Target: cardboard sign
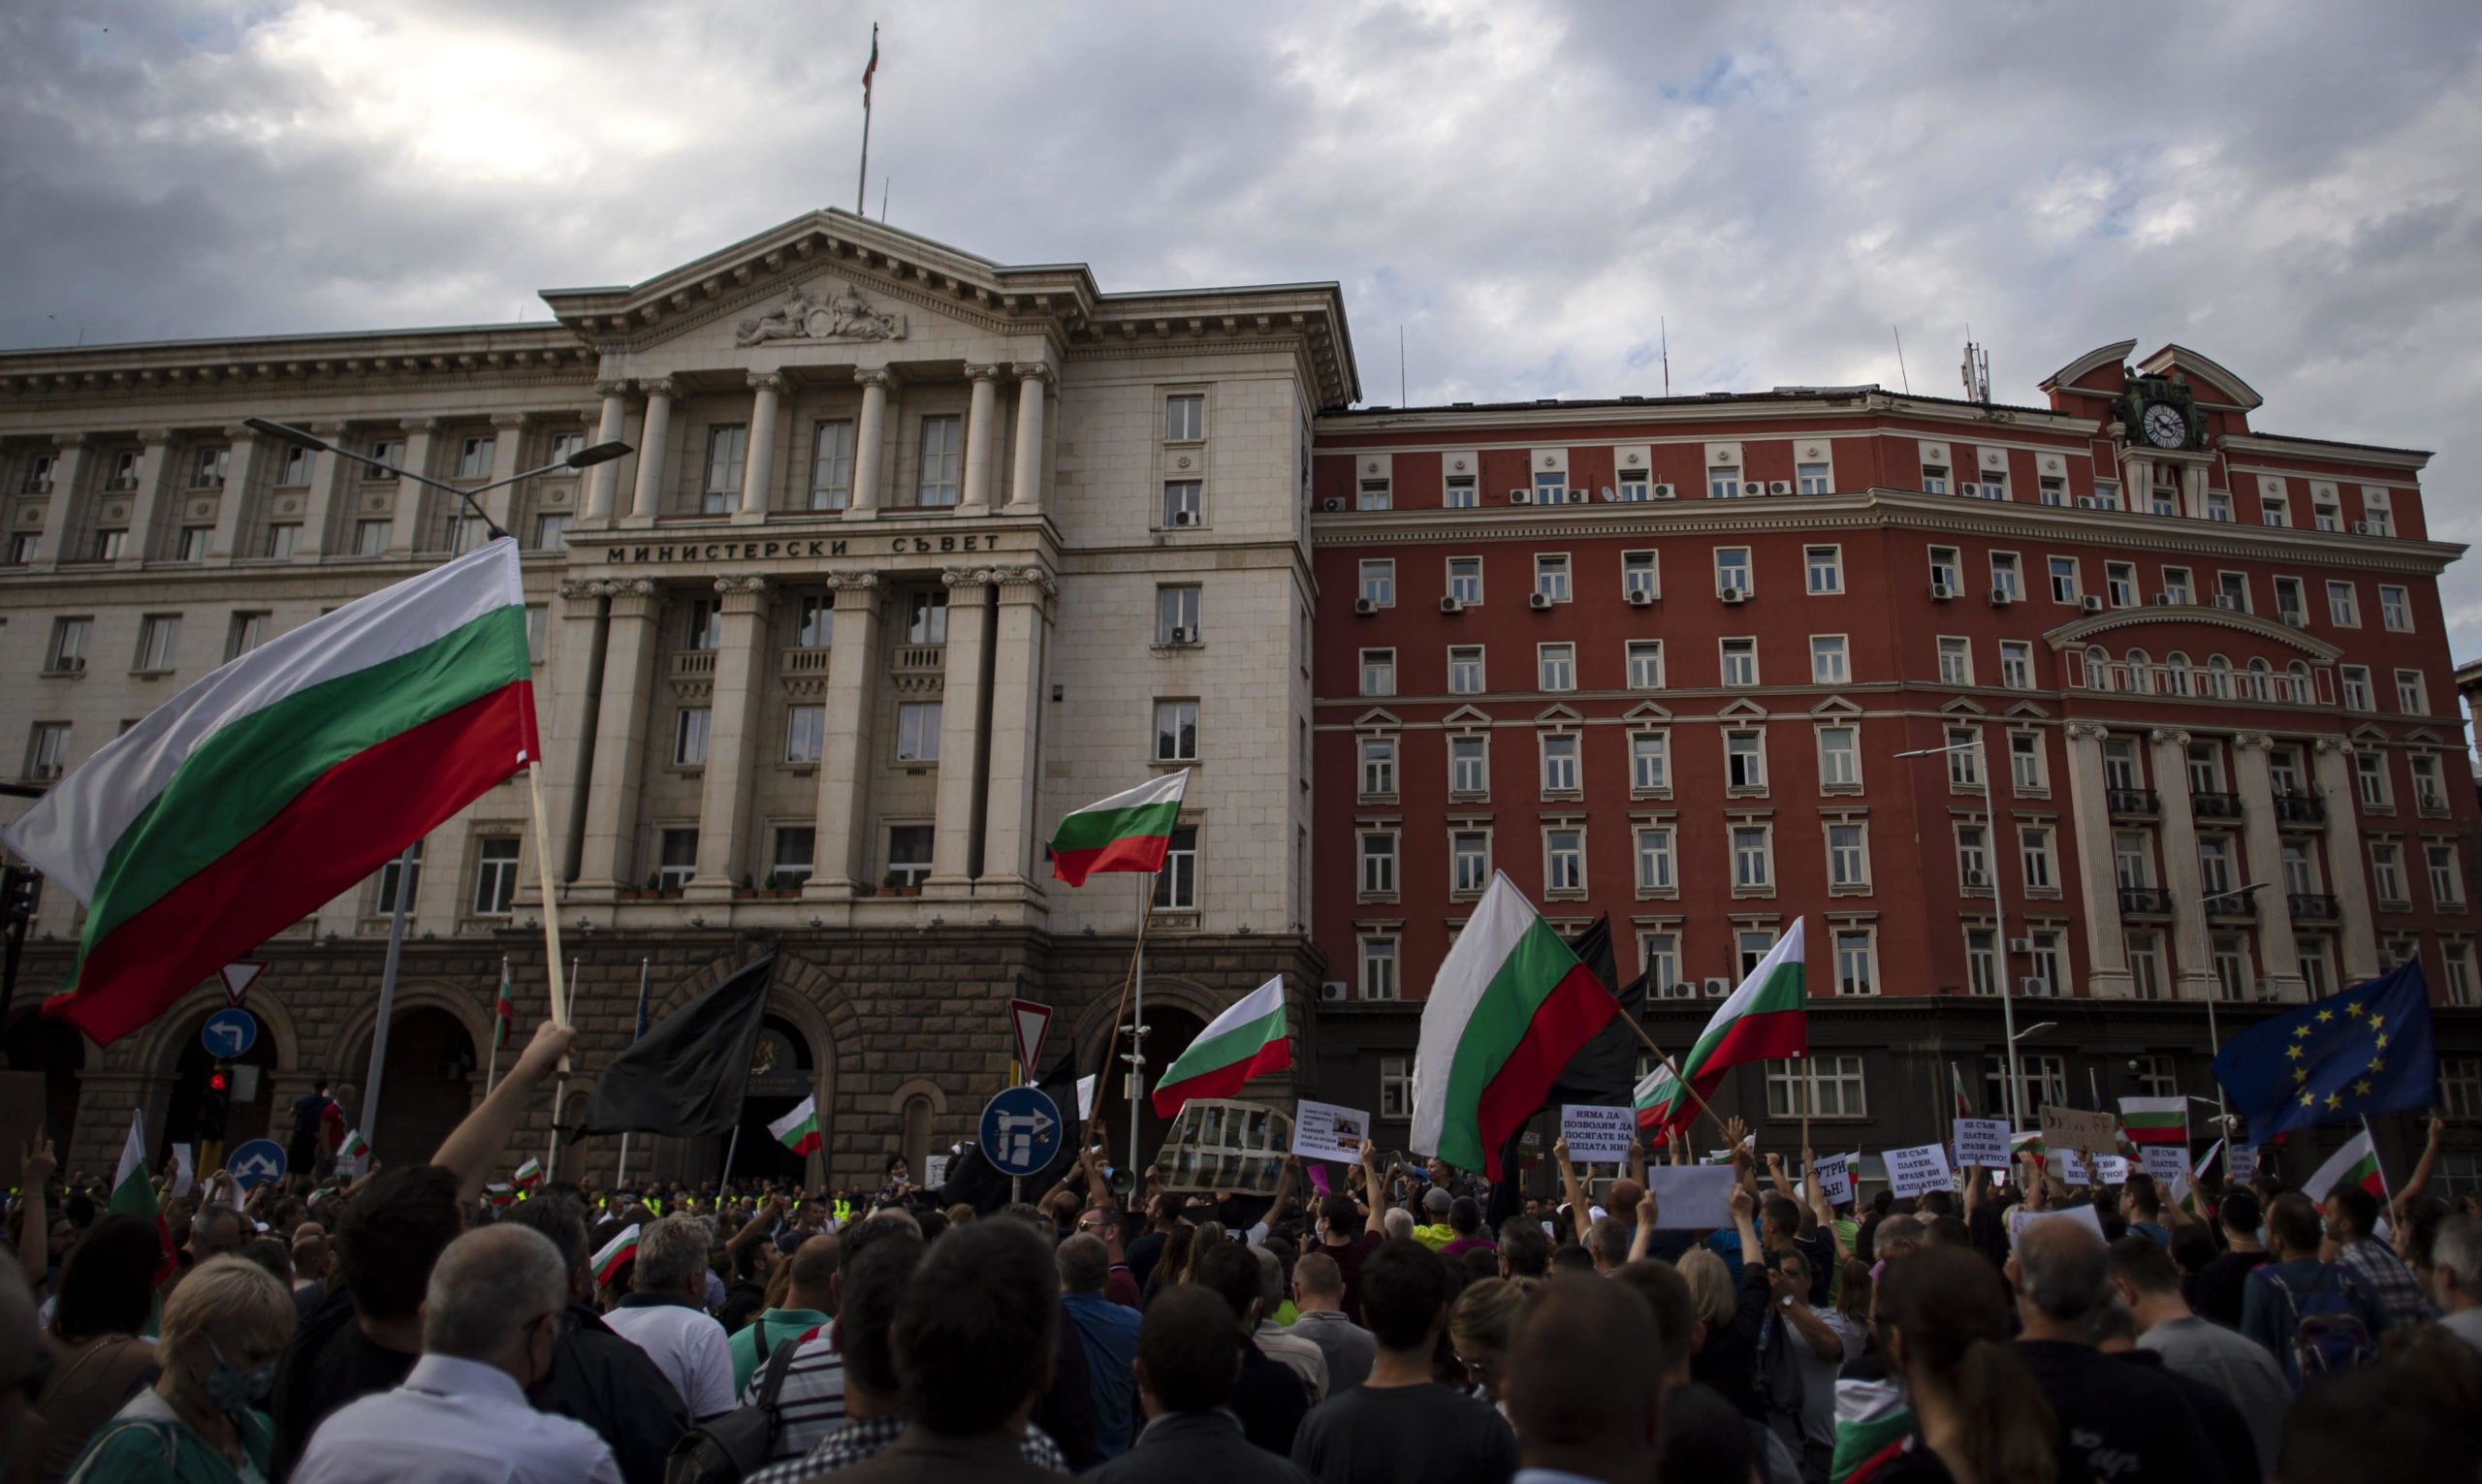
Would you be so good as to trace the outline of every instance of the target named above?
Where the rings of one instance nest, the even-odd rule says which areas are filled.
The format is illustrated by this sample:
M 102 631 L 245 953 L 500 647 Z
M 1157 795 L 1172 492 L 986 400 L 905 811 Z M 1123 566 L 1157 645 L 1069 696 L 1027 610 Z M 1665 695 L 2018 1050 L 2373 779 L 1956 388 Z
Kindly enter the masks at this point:
M 2010 1213 L 2008 1222 L 2009 1241 L 2012 1247 L 2017 1245 L 2023 1232 L 2039 1222 L 2050 1220 L 2066 1220 L 2087 1227 L 2100 1241 L 2105 1236 L 2099 1217 L 2091 1206 L 2080 1205 L 2059 1210 L 2037 1212 L 2020 1208 Z
M 2126 1184 L 2130 1167 L 2129 1162 L 2123 1155 L 2112 1154 L 2097 1157 L 2095 1161 L 2096 1172 L 2103 1184 L 2110 1186 L 2122 1186 Z
M 1652 1167 L 1652 1190 L 1658 1205 L 1657 1228 L 1661 1230 L 1708 1230 L 1733 1226 L 1730 1198 L 1736 1183 L 1734 1171 L 1728 1166 L 1678 1166 L 1659 1165 Z
M 1298 1156 L 1352 1163 L 1360 1159 L 1360 1146 L 1372 1128 L 1368 1111 L 1302 1099 L 1296 1105 L 1291 1152 Z
M 2116 1121 L 2113 1115 L 2046 1105 L 2040 1109 L 2040 1125 L 2044 1143 L 2051 1151 L 2073 1149 L 2095 1154 L 2112 1154 L 2118 1147 Z
M 1635 1129 L 1635 1111 L 1629 1106 L 1563 1105 L 1561 1113 L 1561 1137 L 1567 1142 L 1571 1160 L 1578 1162 L 1617 1162 L 1626 1159 Z
M 1897 1198 L 1912 1197 L 1934 1190 L 1954 1190 L 1955 1184 L 1944 1146 L 1934 1144 L 1915 1148 L 1887 1151 L 1885 1154 L 1892 1190 Z
M 2189 1176 L 2188 1156 L 2184 1146 L 2149 1145 L 2140 1148 L 2141 1168 L 2154 1179 L 2161 1190 L 2169 1192 L 2176 1181 L 2185 1181 Z
M 1953 1124 L 1957 1162 L 1960 1166 L 1999 1169 L 2009 1165 L 2009 1126 L 2004 1120 L 1956 1119 Z
M 2255 1147 L 2231 1144 L 2226 1147 L 2227 1184 L 2235 1186 L 2248 1184 L 2254 1179 L 2257 1152 Z
M 1858 1154 L 1838 1154 L 1819 1157 L 1813 1166 L 1823 1196 L 1830 1206 L 1846 1204 L 1854 1200 L 1854 1165 L 1858 1160 Z

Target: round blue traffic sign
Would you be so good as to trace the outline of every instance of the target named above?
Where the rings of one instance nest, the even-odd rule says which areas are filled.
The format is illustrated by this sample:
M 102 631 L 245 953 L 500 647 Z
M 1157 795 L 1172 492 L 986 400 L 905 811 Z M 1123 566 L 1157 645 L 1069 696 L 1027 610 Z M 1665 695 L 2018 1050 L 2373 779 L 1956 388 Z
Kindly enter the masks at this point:
M 255 1043 L 259 1033 L 258 1023 L 248 1011 L 236 1007 L 218 1011 L 208 1017 L 202 1029 L 202 1041 L 208 1054 L 220 1059 L 233 1059 L 245 1055 Z
M 1065 1135 L 1060 1111 L 1053 1099 L 1036 1087 L 1015 1087 L 1002 1091 L 985 1106 L 979 1123 L 980 1145 L 985 1160 L 1001 1174 L 1016 1177 L 1037 1174 L 1049 1165 Z
M 287 1172 L 287 1156 L 283 1148 L 273 1140 L 262 1138 L 246 1142 L 231 1152 L 226 1158 L 226 1170 L 245 1192 L 264 1183 L 279 1179 Z

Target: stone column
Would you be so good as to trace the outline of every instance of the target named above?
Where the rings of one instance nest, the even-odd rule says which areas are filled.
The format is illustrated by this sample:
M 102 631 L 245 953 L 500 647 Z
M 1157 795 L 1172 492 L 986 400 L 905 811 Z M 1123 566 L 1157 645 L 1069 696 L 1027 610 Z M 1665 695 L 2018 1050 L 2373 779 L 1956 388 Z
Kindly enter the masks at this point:
M 314 564 L 331 552 L 339 516 L 344 517 L 344 526 L 350 530 L 352 471 L 356 466 L 336 454 L 323 450 L 312 456 L 311 477 L 305 501 L 302 532 L 297 546 L 296 560 Z M 342 445 L 349 434 L 347 426 L 339 421 L 311 424 L 309 430 L 332 444 Z
M 2124 460 L 2123 479 L 2123 507 L 2132 513 L 2151 513 L 2152 468 L 2151 460 L 2139 457 L 2130 457 Z
M 652 580 L 634 578 L 600 584 L 611 603 L 592 772 L 580 859 L 579 883 L 581 890 L 608 895 L 620 887 L 640 884 L 631 858 L 639 801 L 644 782 L 647 735 L 658 652 L 659 589 Z
M 949 598 L 941 700 L 940 751 L 938 778 L 933 870 L 923 883 L 925 899 L 971 897 L 981 826 L 978 805 L 983 785 L 983 704 L 989 597 L 995 574 L 989 569 L 948 569 L 941 574 Z
M 1045 413 L 1045 385 L 1055 377 L 1051 366 L 1041 363 L 1018 363 L 1010 369 L 1020 379 L 1012 478 L 1006 508 L 1007 513 L 1040 513 L 1044 481 Z
M 2199 464 L 2186 464 L 2180 469 L 2183 509 L 2190 519 L 2206 519 L 2205 488 L 2207 471 Z
M 1041 891 L 1032 856 L 1039 826 L 1036 813 L 1043 675 L 1050 635 L 1050 600 L 1058 589 L 1051 576 L 1036 565 L 997 569 L 998 618 L 991 684 L 982 874 L 976 880 L 975 897 L 1015 896 L 1039 899 Z
M 879 506 L 883 474 L 889 387 L 893 384 L 893 374 L 885 369 L 857 369 L 853 378 L 864 388 L 857 425 L 851 498 L 843 520 L 874 519 Z
M 613 515 L 620 461 L 616 459 L 589 469 L 582 524 L 608 524 Z M 630 383 L 622 380 L 605 380 L 596 382 L 594 390 L 601 399 L 595 441 L 599 444 L 620 439 L 626 415 L 626 397 Z
M 430 491 L 410 480 L 401 478 L 396 481 L 392 503 L 390 541 L 386 553 L 391 557 L 407 557 L 422 548 L 422 529 Z M 409 473 L 428 475 L 430 470 L 432 447 L 440 425 L 438 419 L 403 419 L 398 427 L 405 434 L 402 469 Z
M 987 515 L 991 502 L 993 431 L 996 419 L 996 380 L 1001 371 L 999 365 L 968 363 L 963 369 L 971 384 L 971 397 L 966 428 L 959 514 L 964 515 Z
M 849 900 L 868 868 L 868 789 L 873 768 L 869 745 L 874 733 L 875 696 L 879 681 L 881 614 L 886 594 L 876 572 L 840 570 L 827 575 L 835 606 L 815 831 L 813 874 L 804 890 L 805 900 Z
M 169 454 L 173 436 L 169 428 L 150 428 L 140 431 L 142 452 L 136 488 L 133 492 L 128 538 L 117 565 L 121 570 L 134 570 L 159 554 L 167 497 L 174 474 Z
M 720 597 L 719 634 L 711 705 L 708 756 L 703 774 L 696 872 L 684 891 L 684 900 L 730 901 L 741 871 L 748 871 L 748 826 L 754 788 L 752 761 L 761 711 L 760 688 L 767 672 L 764 647 L 769 634 L 766 577 L 717 577 L 713 584 Z
M 637 454 L 636 476 L 632 512 L 627 523 L 634 525 L 651 525 L 660 513 L 669 460 L 668 438 L 670 413 L 677 387 L 671 378 L 655 378 L 641 383 L 646 398 L 641 443 Z
M 2089 995 L 2105 998 L 2129 998 L 2135 994 L 2118 900 L 2112 837 L 2112 823 L 2101 745 L 2109 729 L 2094 722 L 2070 722 L 2066 727 L 2070 803 L 2077 838 L 2082 913 L 2086 938 Z
M 2187 732 L 2158 727 L 2149 732 L 2149 771 L 2161 806 L 2161 847 L 2165 885 L 2174 910 L 2173 954 L 2177 998 L 2203 1000 L 2215 993 L 2208 922 L 2202 899 L 2204 895 L 2196 827 L 2191 806 L 2186 765 Z
M 2334 737 L 2316 741 L 2314 764 L 2317 792 L 2323 802 L 2327 883 L 2338 900 L 2342 982 L 2349 985 L 2378 975 L 2379 965 L 2368 878 L 2368 858 L 2358 822 L 2358 791 L 2353 774 L 2352 745 L 2345 738 Z
M 512 478 L 523 469 L 524 430 L 528 418 L 523 413 L 499 413 L 491 416 L 490 423 L 494 431 L 492 467 L 489 476 L 491 484 Z M 481 496 L 478 501 L 490 524 L 504 530 L 512 530 L 511 521 L 519 487 L 508 485 Z
M 247 535 L 244 521 L 251 501 L 265 446 L 256 433 L 243 425 L 233 425 L 224 429 L 230 441 L 230 456 L 207 557 L 212 563 L 254 554 L 240 549 Z
M 56 452 L 51 476 L 51 490 L 47 501 L 38 560 L 50 565 L 79 560 L 90 553 L 68 551 L 68 544 L 74 540 L 79 526 L 74 519 L 89 439 L 85 433 L 57 434 L 51 440 Z
M 2281 842 L 2273 791 L 2269 753 L 2274 740 L 2263 734 L 2242 733 L 2233 738 L 2236 781 L 2242 801 L 2246 881 L 2235 884 L 2265 883 L 2264 889 L 2251 894 L 2255 907 L 2262 979 L 2268 988 L 2289 1002 L 2306 998 L 2306 987 L 2300 973 L 2281 859 Z
M 733 518 L 736 523 L 764 522 L 770 511 L 776 476 L 776 458 L 780 406 L 786 380 L 780 372 L 750 372 L 746 379 L 752 390 L 752 406 L 748 422 L 744 479 L 738 510 Z
M 574 578 L 561 581 L 547 640 L 552 679 L 551 730 L 548 742 L 546 826 L 552 841 L 556 881 L 577 880 L 583 814 L 593 761 L 589 743 L 589 701 L 603 653 L 600 639 L 604 602 L 613 584 L 606 581 Z

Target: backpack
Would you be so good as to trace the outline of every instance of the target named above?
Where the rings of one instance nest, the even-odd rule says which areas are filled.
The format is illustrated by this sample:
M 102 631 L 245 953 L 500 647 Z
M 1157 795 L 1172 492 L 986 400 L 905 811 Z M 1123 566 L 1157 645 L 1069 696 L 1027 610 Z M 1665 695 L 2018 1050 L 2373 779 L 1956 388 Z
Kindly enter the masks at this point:
M 756 1322 L 755 1340 L 763 1362 L 757 1400 L 691 1429 L 674 1446 L 665 1461 L 665 1484 L 733 1484 L 770 1465 L 777 1401 L 793 1356 L 799 1346 L 799 1335 L 769 1346 L 762 1318 Z
M 2367 1362 L 2376 1357 L 2376 1345 L 2354 1301 L 2356 1290 L 2336 1267 L 2324 1264 L 2318 1279 L 2305 1292 L 2296 1292 L 2271 1265 L 2266 1271 L 2270 1282 L 2284 1296 L 2289 1313 L 2290 1337 L 2282 1356 L 2287 1378 L 2297 1390 L 2321 1377 Z

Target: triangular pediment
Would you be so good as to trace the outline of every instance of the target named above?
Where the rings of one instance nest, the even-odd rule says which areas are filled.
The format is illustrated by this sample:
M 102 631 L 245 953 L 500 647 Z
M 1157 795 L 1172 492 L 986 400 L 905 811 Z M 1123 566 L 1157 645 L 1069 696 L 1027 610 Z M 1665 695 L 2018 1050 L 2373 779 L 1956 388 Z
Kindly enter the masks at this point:
M 1815 716 L 1857 717 L 1863 713 L 1861 706 L 1842 696 L 1830 696 L 1811 708 L 1809 713 Z
M 1538 723 L 1575 724 L 1583 720 L 1581 712 L 1565 704 L 1553 704 L 1537 712 L 1532 719 Z
M 1770 714 L 1765 708 L 1746 698 L 1737 698 L 1718 709 L 1716 715 L 1726 718 L 1766 719 Z
M 1632 721 L 1646 720 L 1671 720 L 1674 713 L 1668 709 L 1651 700 L 1640 703 L 1624 713 L 1623 719 Z
M 1442 724 L 1447 727 L 1490 726 L 1494 720 L 1487 712 L 1471 705 L 1463 705 L 1443 718 Z
M 2392 741 L 2388 733 L 2373 723 L 2365 722 L 2352 728 L 2348 734 L 2352 741 L 2384 745 Z
M 1384 709 L 1371 709 L 1355 717 L 1354 726 L 1358 729 L 1391 729 L 1402 727 L 1401 718 Z
M 2442 739 L 2434 730 L 2425 727 L 2417 727 L 2404 734 L 2403 741 L 2410 743 L 2429 745 L 2442 745 Z
M 1986 708 L 1970 697 L 1959 696 L 1951 699 L 1938 708 L 1942 713 L 1982 715 L 1987 713 Z
M 2007 708 L 2002 714 L 2007 717 L 2040 720 L 2050 719 L 2052 714 L 2051 710 L 2032 701 L 2020 701 Z

